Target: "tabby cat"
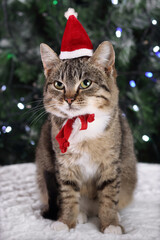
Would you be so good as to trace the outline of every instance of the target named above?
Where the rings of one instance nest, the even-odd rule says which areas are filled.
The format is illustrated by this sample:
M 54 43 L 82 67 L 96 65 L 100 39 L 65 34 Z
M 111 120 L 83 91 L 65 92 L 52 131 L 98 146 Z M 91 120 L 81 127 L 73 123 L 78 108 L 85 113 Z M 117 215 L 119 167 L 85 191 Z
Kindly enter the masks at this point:
M 132 135 L 127 121 L 125 116 L 121 111 L 118 104 L 118 89 L 116 84 L 115 55 L 113 47 L 110 42 L 105 41 L 97 48 L 92 57 L 83 57 L 61 61 L 54 51 L 45 44 L 41 44 L 40 49 L 46 80 L 44 88 L 43 99 L 45 109 L 49 114 L 47 119 L 42 128 L 40 137 L 36 152 L 37 177 L 42 201 L 44 205 L 43 216 L 57 221 L 52 223 L 55 230 L 63 228 L 74 228 L 78 222 L 83 223 L 87 221 L 87 216 L 98 216 L 100 223 L 100 231 L 106 233 L 123 234 L 123 228 L 119 222 L 118 211 L 127 205 L 131 202 L 136 183 L 136 158 L 134 152 Z M 74 121 L 69 139 L 70 144 L 65 152 L 61 152 L 58 142 L 55 138 L 68 120 L 74 118 Z M 85 116 L 88 114 L 94 115 L 94 121 L 88 122 L 87 130 L 81 130 L 81 122 L 79 116 Z

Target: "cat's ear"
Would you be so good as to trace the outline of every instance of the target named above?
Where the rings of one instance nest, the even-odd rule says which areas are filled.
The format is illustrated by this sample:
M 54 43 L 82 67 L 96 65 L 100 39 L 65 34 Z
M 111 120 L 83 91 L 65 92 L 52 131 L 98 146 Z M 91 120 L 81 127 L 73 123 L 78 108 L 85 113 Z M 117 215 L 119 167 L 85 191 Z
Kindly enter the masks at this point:
M 101 67 L 105 70 L 105 69 L 109 71 L 111 70 L 115 62 L 115 53 L 113 47 L 111 43 L 107 41 L 105 41 L 101 43 L 96 50 L 91 58 L 89 59 L 90 63 L 95 64 Z
M 44 69 L 44 73 L 46 77 L 47 77 L 50 71 L 54 66 L 60 62 L 60 60 L 56 53 L 47 45 L 43 43 L 41 44 L 40 45 L 40 49 L 41 57 Z

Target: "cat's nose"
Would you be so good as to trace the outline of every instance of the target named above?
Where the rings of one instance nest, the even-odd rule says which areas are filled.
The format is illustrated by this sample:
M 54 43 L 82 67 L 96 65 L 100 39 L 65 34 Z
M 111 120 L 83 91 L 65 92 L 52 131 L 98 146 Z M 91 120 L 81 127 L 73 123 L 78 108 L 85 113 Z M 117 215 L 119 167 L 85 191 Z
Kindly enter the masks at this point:
M 68 104 L 71 105 L 74 100 L 74 98 L 65 98 L 65 102 L 66 100 Z

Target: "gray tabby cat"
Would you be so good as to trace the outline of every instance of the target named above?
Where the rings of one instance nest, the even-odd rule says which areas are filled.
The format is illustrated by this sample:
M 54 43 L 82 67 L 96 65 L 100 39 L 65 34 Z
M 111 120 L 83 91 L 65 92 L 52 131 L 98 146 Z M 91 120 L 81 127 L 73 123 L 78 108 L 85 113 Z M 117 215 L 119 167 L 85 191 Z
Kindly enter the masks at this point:
M 36 153 L 37 175 L 42 201 L 44 205 L 43 216 L 58 221 L 53 223 L 54 229 L 75 227 L 77 222 L 87 222 L 87 216 L 97 215 L 100 221 L 100 231 L 106 233 L 122 234 L 123 228 L 120 224 L 117 212 L 131 202 L 136 183 L 136 159 L 134 151 L 132 135 L 127 121 L 119 108 L 118 101 L 118 89 L 116 84 L 115 55 L 112 45 L 108 42 L 103 42 L 97 49 L 91 58 L 85 57 L 67 60 L 60 60 L 56 53 L 45 44 L 41 44 L 41 54 L 46 80 L 44 88 L 44 105 L 46 110 L 49 114 L 48 118 L 43 126 Z M 88 124 L 88 128 L 80 132 L 81 124 L 78 117 L 73 124 L 73 130 L 69 139 L 70 145 L 65 153 L 61 153 L 58 143 L 55 138 L 68 119 L 87 114 L 95 114 L 95 120 Z

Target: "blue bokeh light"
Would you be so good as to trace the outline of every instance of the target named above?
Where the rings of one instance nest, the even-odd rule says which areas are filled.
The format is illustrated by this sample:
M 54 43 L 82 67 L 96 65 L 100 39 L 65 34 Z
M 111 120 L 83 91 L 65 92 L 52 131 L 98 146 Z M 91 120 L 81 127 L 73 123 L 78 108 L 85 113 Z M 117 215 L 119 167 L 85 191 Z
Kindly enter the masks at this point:
M 122 28 L 118 27 L 117 26 L 116 31 L 118 31 L 122 33 Z
M 132 88 L 136 87 L 136 84 L 134 80 L 131 80 L 129 83 Z
M 6 126 L 2 126 L 2 132 L 5 133 L 6 133 L 6 129 L 7 127 Z
M 6 85 L 2 85 L 1 90 L 2 91 L 6 91 L 7 88 Z
M 160 52 L 159 51 L 155 53 L 158 58 L 160 58 Z
M 151 72 L 145 72 L 145 76 L 149 78 L 152 78 L 153 77 L 153 73 Z

